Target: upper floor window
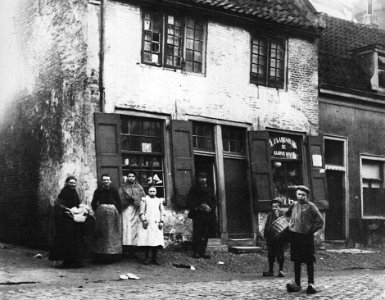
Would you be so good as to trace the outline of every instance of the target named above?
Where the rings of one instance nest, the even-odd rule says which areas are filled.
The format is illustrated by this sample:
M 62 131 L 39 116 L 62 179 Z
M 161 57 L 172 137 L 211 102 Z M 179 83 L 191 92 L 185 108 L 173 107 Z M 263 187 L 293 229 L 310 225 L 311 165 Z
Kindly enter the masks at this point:
M 251 44 L 251 64 L 250 81 L 256 84 L 270 87 L 283 88 L 285 81 L 285 40 L 279 38 L 253 37 Z
M 145 12 L 143 16 L 143 39 L 142 62 L 148 64 L 183 70 L 188 72 L 201 73 L 204 71 L 205 35 L 205 23 L 201 20 L 190 17 L 185 17 L 169 14 L 163 14 L 155 12 Z

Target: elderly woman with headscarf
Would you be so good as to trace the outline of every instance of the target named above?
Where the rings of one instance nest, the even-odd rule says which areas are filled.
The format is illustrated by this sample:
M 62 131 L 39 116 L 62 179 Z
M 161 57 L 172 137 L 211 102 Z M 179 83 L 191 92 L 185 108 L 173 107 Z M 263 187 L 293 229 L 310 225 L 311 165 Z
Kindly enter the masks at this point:
M 54 216 L 55 230 L 54 241 L 48 258 L 53 261 L 63 261 L 63 267 L 82 267 L 82 260 L 85 256 L 86 252 L 85 233 L 85 221 L 90 212 L 87 206 L 81 203 L 78 194 L 76 190 L 77 180 L 73 175 L 66 178 L 64 187 L 61 191 L 54 205 Z

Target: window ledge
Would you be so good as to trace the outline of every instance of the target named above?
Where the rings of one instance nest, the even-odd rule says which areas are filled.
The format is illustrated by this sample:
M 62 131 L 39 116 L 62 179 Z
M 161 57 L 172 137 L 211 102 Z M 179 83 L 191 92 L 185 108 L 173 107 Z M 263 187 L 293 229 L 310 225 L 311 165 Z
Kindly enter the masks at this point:
M 138 61 L 137 65 L 144 69 L 150 69 L 154 68 L 159 69 L 166 71 L 182 74 L 181 75 L 189 76 L 206 77 L 206 74 L 204 73 L 198 73 L 183 71 L 179 69 L 175 69 L 167 67 L 160 66 L 151 64 L 139 63 Z
M 287 89 L 283 87 L 282 88 L 272 87 L 267 86 L 263 85 L 259 85 L 259 84 L 253 82 L 249 82 L 249 84 L 258 88 L 261 88 L 272 89 L 284 92 L 287 92 Z

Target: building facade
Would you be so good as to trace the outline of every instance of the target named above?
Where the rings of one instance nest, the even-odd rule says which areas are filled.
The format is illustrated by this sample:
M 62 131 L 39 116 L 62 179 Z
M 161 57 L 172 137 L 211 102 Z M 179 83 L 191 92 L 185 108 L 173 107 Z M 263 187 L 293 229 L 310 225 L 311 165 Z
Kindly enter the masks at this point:
M 326 191 L 322 140 L 319 136 L 318 69 L 318 39 L 324 24 L 308 1 L 282 4 L 272 0 L 264 5 L 248 1 L 200 1 L 196 0 L 174 1 L 52 1 L 46 0 L 27 6 L 23 3 L 16 23 L 21 52 L 27 64 L 26 80 L 30 89 L 22 89 L 9 105 L 11 114 L 2 123 L 1 132 L 2 140 L 2 211 L 10 212 L 0 225 L 1 239 L 15 241 L 10 224 L 16 224 L 22 231 L 15 242 L 31 243 L 31 233 L 39 245 L 47 242 L 49 235 L 49 211 L 66 177 L 73 174 L 79 178 L 79 190 L 84 201 L 90 202 L 101 173 L 110 173 L 116 187 L 122 182 L 130 168 L 136 172 L 138 181 L 146 188 L 152 183 L 157 186 L 159 196 L 164 197 L 166 209 L 165 236 L 169 242 L 179 242 L 191 239 L 191 221 L 187 217 L 185 197 L 198 171 L 205 171 L 217 197 L 217 220 L 210 235 L 225 244 L 233 237 L 248 237 L 257 239 L 272 198 L 281 197 L 286 207 L 293 201 L 293 185 L 308 184 L 313 191 L 312 199 L 322 210 L 328 207 Z M 32 207 L 26 211 L 26 203 Z
M 385 61 L 385 32 L 379 29 L 331 17 L 325 17 L 327 27 L 323 32 L 320 42 L 319 62 L 320 78 L 320 130 L 324 136 L 326 172 L 330 208 L 326 212 L 325 240 L 348 241 L 352 244 L 370 244 L 374 241 L 377 231 L 383 229 L 383 221 L 385 217 L 384 194 L 384 139 Z

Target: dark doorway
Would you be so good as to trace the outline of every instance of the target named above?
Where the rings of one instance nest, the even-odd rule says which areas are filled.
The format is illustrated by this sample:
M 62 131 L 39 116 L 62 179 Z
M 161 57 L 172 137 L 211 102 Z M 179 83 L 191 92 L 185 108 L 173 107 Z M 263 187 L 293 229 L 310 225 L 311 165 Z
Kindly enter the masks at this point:
M 236 159 L 224 159 L 225 186 L 227 218 L 227 228 L 229 236 L 234 237 L 250 237 L 252 232 L 251 221 L 251 213 L 249 199 L 249 195 L 247 173 L 247 161 Z
M 345 189 L 344 180 L 345 172 L 341 171 L 327 170 L 326 173 L 328 192 L 329 209 L 326 210 L 325 225 L 325 240 L 345 240 L 344 227 L 344 209 Z
M 210 187 L 214 192 L 217 197 L 216 179 L 215 174 L 215 157 L 210 156 L 196 155 L 194 156 L 195 168 L 195 172 L 196 176 L 199 172 L 203 172 L 202 171 L 207 173 L 207 182 Z M 212 238 L 217 238 L 220 236 L 219 233 L 219 220 L 218 216 L 220 215 L 218 209 L 219 209 L 218 198 L 217 199 L 217 204 L 216 217 L 212 224 L 209 237 Z

